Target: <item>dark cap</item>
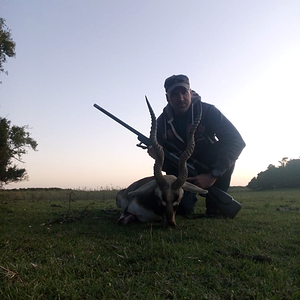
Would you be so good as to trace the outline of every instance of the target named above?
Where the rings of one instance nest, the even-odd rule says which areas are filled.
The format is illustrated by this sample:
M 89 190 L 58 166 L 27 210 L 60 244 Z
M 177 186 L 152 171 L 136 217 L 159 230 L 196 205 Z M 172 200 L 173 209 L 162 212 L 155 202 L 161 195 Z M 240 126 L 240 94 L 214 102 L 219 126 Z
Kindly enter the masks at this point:
M 166 91 L 166 93 L 171 93 L 173 89 L 179 86 L 182 86 L 186 88 L 186 89 L 190 89 L 190 87 L 189 78 L 185 75 L 179 74 L 181 75 L 173 75 L 169 77 L 165 80 L 164 87 Z

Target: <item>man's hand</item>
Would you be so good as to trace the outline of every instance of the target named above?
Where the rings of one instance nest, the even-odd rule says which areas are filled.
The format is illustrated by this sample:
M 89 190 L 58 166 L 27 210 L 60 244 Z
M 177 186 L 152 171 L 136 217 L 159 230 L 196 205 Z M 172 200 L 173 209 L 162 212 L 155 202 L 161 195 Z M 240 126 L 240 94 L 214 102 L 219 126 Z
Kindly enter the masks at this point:
M 216 182 L 217 178 L 213 177 L 210 173 L 206 174 L 201 174 L 197 176 L 193 177 L 189 177 L 188 176 L 187 181 L 203 189 L 206 189 L 210 187 Z

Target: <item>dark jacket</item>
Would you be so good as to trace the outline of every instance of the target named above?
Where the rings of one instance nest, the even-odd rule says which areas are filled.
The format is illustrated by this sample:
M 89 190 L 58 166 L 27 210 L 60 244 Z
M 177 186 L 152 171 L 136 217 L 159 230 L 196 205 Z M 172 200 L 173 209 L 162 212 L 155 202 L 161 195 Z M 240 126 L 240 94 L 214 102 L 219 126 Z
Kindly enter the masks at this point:
M 215 106 L 202 102 L 200 97 L 197 93 L 193 91 L 192 102 L 190 107 L 185 117 L 181 117 L 174 116 L 172 107 L 168 104 L 164 109 L 162 114 L 158 117 L 158 142 L 165 148 L 172 152 L 181 153 L 186 147 L 186 137 L 189 126 L 196 119 L 198 115 L 202 113 L 202 118 L 195 134 L 195 148 L 192 157 L 206 167 L 196 166 L 199 173 L 207 173 L 213 171 L 217 174 L 222 175 L 233 166 L 246 144 L 237 130 L 233 125 Z M 177 171 L 166 161 L 164 165 L 164 170 L 168 174 L 172 174 L 176 175 Z M 174 152 L 174 147 L 177 149 Z

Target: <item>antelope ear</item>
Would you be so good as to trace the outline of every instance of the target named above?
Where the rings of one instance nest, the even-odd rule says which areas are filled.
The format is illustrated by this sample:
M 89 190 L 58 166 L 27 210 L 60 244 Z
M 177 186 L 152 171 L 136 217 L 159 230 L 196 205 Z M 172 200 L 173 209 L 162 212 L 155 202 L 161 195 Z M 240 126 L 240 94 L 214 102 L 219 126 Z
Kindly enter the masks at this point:
M 184 190 L 189 191 L 195 193 L 197 193 L 201 195 L 205 195 L 209 192 L 208 191 L 201 188 L 195 185 L 188 182 L 185 182 L 183 186 L 182 187 Z
M 157 183 L 155 179 L 154 179 L 149 182 L 143 185 L 134 191 L 128 193 L 128 196 L 133 197 L 131 196 L 135 196 L 146 193 L 154 189 L 155 187 L 156 189 Z

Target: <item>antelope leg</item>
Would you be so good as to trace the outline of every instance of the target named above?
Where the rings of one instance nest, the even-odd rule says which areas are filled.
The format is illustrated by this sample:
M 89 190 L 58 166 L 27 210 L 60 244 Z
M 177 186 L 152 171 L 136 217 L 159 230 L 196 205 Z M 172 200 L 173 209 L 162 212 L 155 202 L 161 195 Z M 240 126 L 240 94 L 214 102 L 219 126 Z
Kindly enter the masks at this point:
M 136 216 L 132 214 L 129 213 L 125 215 L 123 214 L 122 213 L 118 221 L 118 225 L 124 226 L 129 224 L 129 223 L 137 220 Z

